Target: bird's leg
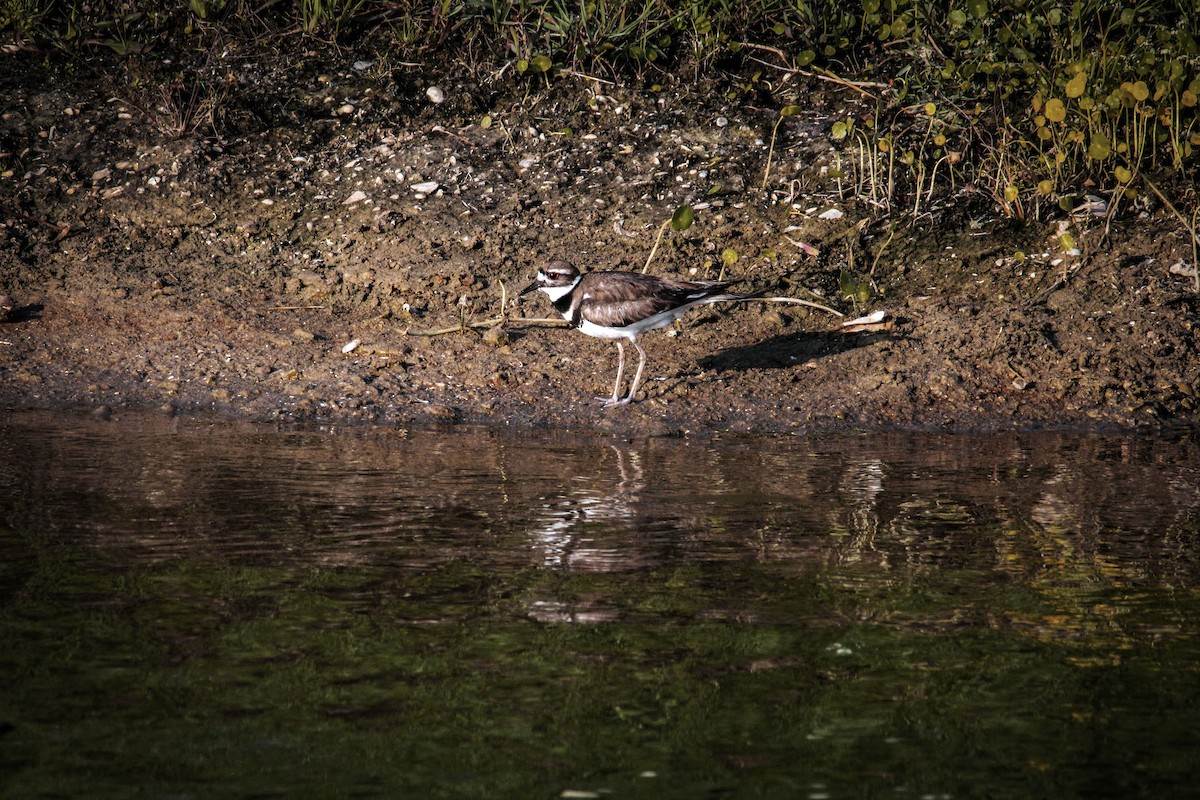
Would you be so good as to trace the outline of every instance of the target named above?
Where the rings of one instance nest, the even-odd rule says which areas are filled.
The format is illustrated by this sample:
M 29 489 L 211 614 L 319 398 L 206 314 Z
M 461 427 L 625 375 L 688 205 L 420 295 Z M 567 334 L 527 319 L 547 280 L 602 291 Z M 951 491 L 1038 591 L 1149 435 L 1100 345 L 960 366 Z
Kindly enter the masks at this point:
M 629 387 L 629 397 L 624 398 L 626 403 L 631 403 L 637 395 L 637 387 L 642 385 L 642 369 L 646 368 L 646 350 L 642 350 L 642 345 L 637 343 L 637 339 L 629 339 L 637 349 L 638 360 L 637 361 L 637 372 L 634 373 L 634 385 Z
M 610 398 L 597 398 L 603 401 L 606 408 L 619 403 L 619 394 L 624 368 L 624 357 L 625 355 L 623 345 L 620 339 L 613 340 L 618 347 L 619 357 L 616 378 L 612 395 Z
M 646 353 L 634 338 L 630 340 L 639 353 L 639 364 L 632 382 L 628 395 L 622 399 L 607 403 L 606 408 L 615 405 L 626 405 L 633 401 L 640 384 L 643 371 L 646 361 Z

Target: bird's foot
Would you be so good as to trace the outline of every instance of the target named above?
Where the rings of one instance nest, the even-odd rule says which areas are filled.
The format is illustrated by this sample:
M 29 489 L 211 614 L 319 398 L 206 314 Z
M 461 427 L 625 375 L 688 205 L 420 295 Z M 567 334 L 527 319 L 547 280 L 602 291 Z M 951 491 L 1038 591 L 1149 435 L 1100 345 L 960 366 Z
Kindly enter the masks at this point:
M 628 405 L 631 401 L 630 397 L 619 398 L 615 397 L 599 397 L 595 398 L 602 402 L 602 407 L 606 409 L 618 406 Z

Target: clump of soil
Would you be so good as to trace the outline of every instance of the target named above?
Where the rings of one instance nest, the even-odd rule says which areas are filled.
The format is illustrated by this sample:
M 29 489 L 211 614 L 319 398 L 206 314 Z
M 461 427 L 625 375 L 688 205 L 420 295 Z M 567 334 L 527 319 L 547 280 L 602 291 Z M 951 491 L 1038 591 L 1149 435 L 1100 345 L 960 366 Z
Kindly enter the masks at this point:
M 990 201 L 969 191 L 912 222 L 866 206 L 837 185 L 830 126 L 858 101 L 842 88 L 814 83 L 809 107 L 780 127 L 768 190 L 760 189 L 777 109 L 716 79 L 649 89 L 560 74 L 547 89 L 504 74 L 488 80 L 404 65 L 386 69 L 349 53 L 270 59 L 227 52 L 228 93 L 193 105 L 21 55 L 0 61 L 0 90 L 8 100 L 0 132 L 0 292 L 13 306 L 0 326 L 0 403 L 24 406 L 158 407 L 268 419 L 360 420 L 389 424 L 446 421 L 595 428 L 626 434 L 805 429 L 849 425 L 970 429 L 1093 424 L 1132 426 L 1195 420 L 1200 314 L 1190 280 L 1190 235 L 1158 208 L 1134 208 L 1107 229 L 1103 220 L 1075 223 L 1080 254 L 1062 253 L 1054 225 L 995 217 Z M 643 337 L 650 358 L 641 403 L 605 411 L 594 398 L 611 392 L 615 347 L 555 325 L 513 321 L 554 316 L 541 294 L 514 299 L 543 261 L 561 256 L 586 269 L 643 269 L 662 223 L 683 203 L 697 210 L 693 227 L 666 235 L 649 269 L 658 275 L 740 278 L 756 290 L 817 301 L 853 316 L 884 308 L 896 322 L 890 330 L 845 334 L 834 317 L 811 308 L 751 303 L 699 311 L 675 329 Z M 840 290 L 843 272 L 873 289 L 854 303 Z

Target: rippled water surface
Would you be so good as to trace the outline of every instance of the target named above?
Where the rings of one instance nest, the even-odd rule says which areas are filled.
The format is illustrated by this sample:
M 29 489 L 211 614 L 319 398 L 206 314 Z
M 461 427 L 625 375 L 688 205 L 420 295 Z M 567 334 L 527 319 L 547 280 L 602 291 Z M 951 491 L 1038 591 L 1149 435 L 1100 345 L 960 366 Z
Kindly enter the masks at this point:
M 1195 797 L 1200 766 L 1200 446 L 1192 435 L 1154 438 L 1060 434 L 965 436 L 897 434 L 633 441 L 540 432 L 304 430 L 143 417 L 112 421 L 37 413 L 0 414 L 0 795 L 6 797 L 879 798 Z

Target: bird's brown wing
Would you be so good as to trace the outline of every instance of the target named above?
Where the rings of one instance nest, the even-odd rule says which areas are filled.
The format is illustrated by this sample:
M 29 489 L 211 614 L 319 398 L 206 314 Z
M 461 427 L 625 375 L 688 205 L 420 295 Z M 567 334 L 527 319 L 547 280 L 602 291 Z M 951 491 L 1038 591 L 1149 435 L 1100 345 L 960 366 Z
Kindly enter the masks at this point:
M 590 301 L 584 307 L 584 317 L 592 323 L 608 327 L 622 327 L 713 294 L 720 294 L 729 283 L 723 282 L 676 281 L 638 273 L 608 272 L 603 274 L 604 280 L 584 287 L 584 299 Z

